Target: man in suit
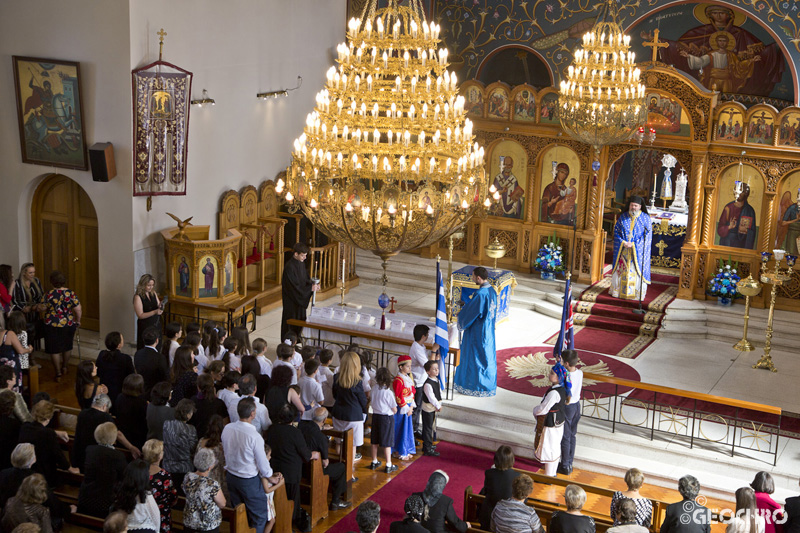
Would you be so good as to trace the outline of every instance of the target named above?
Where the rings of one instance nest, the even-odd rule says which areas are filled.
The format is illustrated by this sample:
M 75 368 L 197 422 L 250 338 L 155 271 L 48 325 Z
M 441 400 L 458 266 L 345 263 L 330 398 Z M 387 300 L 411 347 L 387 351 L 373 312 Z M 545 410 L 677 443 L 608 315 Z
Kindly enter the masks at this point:
M 784 533 L 800 533 L 800 496 L 786 498 L 784 509 L 786 517 L 786 522 L 784 525 Z
M 691 475 L 680 477 L 678 489 L 683 498 L 683 501 L 671 504 L 666 509 L 664 521 L 659 533 L 710 533 L 711 514 L 709 509 L 697 503 L 696 499 L 700 491 L 699 481 Z
M 150 398 L 150 393 L 154 385 L 162 381 L 169 381 L 169 371 L 167 358 L 160 353 L 157 348 L 160 337 L 160 333 L 157 327 L 149 327 L 144 331 L 142 336 L 145 344 L 144 348 L 137 351 L 134 356 L 134 364 L 136 372 L 142 376 L 144 381 L 144 394 L 146 398 Z
M 332 489 L 332 499 L 329 510 L 337 510 L 349 507 L 351 503 L 342 499 L 346 489 L 346 468 L 344 463 L 340 462 L 330 463 L 328 458 L 329 438 L 321 431 L 329 412 L 322 406 L 314 410 L 312 420 L 301 420 L 298 426 L 304 438 L 309 449 L 313 452 L 319 452 L 322 459 L 323 470 L 324 474 L 329 476 Z
M 70 454 L 72 466 L 83 471 L 84 467 L 86 449 L 91 445 L 97 444 L 94 435 L 95 429 L 100 425 L 106 422 L 114 422 L 114 418 L 109 413 L 112 403 L 109 397 L 105 394 L 97 394 L 94 398 L 91 407 L 82 410 L 77 418 L 73 447 Z M 117 442 L 129 450 L 135 460 L 141 456 L 140 450 L 129 442 L 122 432 L 117 431 Z

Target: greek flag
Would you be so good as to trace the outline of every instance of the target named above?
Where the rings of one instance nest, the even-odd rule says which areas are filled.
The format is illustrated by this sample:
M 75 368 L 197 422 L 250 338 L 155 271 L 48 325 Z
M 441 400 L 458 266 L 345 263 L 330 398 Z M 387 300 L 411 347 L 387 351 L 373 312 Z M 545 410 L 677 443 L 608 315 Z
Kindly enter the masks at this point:
M 567 277 L 566 282 L 564 300 L 562 312 L 561 326 L 558 338 L 553 349 L 553 354 L 556 360 L 560 363 L 562 351 L 566 349 L 574 349 L 573 309 L 572 306 L 572 293 L 570 279 Z
M 449 350 L 449 340 L 447 319 L 445 293 L 445 288 L 441 271 L 437 261 L 437 282 L 438 292 L 436 310 L 436 319 L 435 342 L 440 347 L 439 351 L 441 360 L 439 379 L 441 384 L 444 385 L 444 381 L 447 355 Z

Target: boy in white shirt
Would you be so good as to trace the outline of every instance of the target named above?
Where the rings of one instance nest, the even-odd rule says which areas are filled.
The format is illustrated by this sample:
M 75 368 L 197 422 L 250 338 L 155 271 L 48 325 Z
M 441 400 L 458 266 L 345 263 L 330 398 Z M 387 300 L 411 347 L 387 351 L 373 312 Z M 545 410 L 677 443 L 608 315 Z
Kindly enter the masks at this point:
M 298 379 L 298 385 L 301 391 L 300 396 L 302 404 L 303 403 L 305 410 L 301 417 L 302 420 L 312 420 L 314 409 L 320 406 L 324 400 L 324 396 L 321 385 L 317 382 L 316 377 L 320 363 L 316 358 L 310 358 L 304 364 L 304 368 L 305 374 Z
M 423 449 L 423 454 L 427 456 L 438 456 L 441 454 L 436 451 L 433 442 L 434 434 L 436 423 L 436 414 L 442 409 L 440 385 L 438 380 L 439 372 L 439 361 L 431 360 L 425 363 L 424 368 L 426 372 L 426 380 L 422 388 L 423 392 L 422 404 L 420 408 L 422 421 Z
M 568 371 L 571 384 L 571 395 L 567 404 L 564 409 L 565 415 L 564 430 L 561 442 L 561 459 L 556 472 L 567 475 L 572 474 L 572 467 L 575 451 L 577 426 L 581 416 L 580 403 L 580 397 L 583 379 L 583 371 L 577 368 L 579 358 L 576 350 L 563 350 L 562 355 L 562 363 Z
M 174 361 L 174 356 L 175 352 L 180 345 L 178 340 L 182 335 L 182 325 L 178 322 L 170 322 L 165 327 L 165 336 L 169 343 L 168 351 L 169 363 L 170 368 L 172 368 Z
M 413 334 L 415 342 L 411 346 L 409 352 L 411 359 L 411 370 L 416 390 L 414 399 L 416 406 L 413 412 L 412 418 L 415 437 L 421 437 L 420 418 L 423 386 L 428 377 L 424 367 L 425 363 L 431 358 L 428 355 L 425 343 L 427 342 L 430 328 L 424 324 L 418 324 L 414 327 Z
M 323 392 L 324 399 L 321 405 L 330 409 L 334 404 L 334 400 L 332 390 L 334 373 L 330 370 L 329 365 L 334 355 L 332 350 L 328 349 L 322 349 L 319 353 L 320 367 L 319 367 L 317 376 Z
M 298 376 L 295 367 L 292 363 L 292 358 L 295 350 L 290 346 L 286 344 L 281 344 L 276 347 L 276 354 L 277 358 L 273 365 L 273 370 L 280 366 L 286 366 L 292 369 L 293 372 L 291 385 L 296 385 Z
M 284 343 L 292 348 L 293 353 L 292 354 L 291 362 L 298 374 L 303 364 L 303 359 L 302 355 L 298 351 L 297 346 L 298 340 L 297 336 L 293 331 L 289 331 L 284 339 Z
M 261 374 L 271 377 L 273 365 L 271 361 L 266 357 L 267 343 L 263 338 L 258 338 L 253 341 L 252 346 L 256 359 L 260 366 Z

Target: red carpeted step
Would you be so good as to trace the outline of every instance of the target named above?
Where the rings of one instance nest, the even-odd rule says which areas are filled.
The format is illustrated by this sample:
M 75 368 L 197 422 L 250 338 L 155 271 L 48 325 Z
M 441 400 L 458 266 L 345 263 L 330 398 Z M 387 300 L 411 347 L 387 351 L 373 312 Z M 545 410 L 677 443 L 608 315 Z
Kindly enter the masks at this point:
M 586 319 L 585 324 L 586 327 L 636 335 L 640 335 L 641 322 L 632 322 L 615 318 L 600 316 L 596 316 L 593 314 Z
M 679 282 L 679 276 L 675 275 L 661 274 L 655 273 L 651 273 L 651 282 L 654 283 L 669 285 L 673 286 L 677 286 Z
M 636 322 L 640 324 L 644 322 L 646 314 L 641 314 L 634 312 L 634 309 L 612 305 L 599 303 L 595 303 L 591 308 L 590 314 L 593 316 L 600 316 L 612 318 L 624 321 Z M 576 312 L 584 312 L 577 308 L 576 308 Z M 663 314 L 662 317 L 659 321 L 659 325 L 663 319 Z
M 605 289 L 601 293 L 597 295 L 594 301 L 603 304 L 634 309 L 639 307 L 639 300 L 624 300 L 619 298 L 615 298 L 610 295 L 609 289 Z M 648 308 L 649 304 L 661 296 L 666 291 L 673 287 L 672 286 L 658 283 L 651 283 L 647 290 L 647 292 L 642 304 L 644 308 Z M 592 286 L 581 294 L 581 300 L 592 301 L 586 300 L 585 296 L 592 290 Z M 660 313 L 663 309 L 651 309 Z

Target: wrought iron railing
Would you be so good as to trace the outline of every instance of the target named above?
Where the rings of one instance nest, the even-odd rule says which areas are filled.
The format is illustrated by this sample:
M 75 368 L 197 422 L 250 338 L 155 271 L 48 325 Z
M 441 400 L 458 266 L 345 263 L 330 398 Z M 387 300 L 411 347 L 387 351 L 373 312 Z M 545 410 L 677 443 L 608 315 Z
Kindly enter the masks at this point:
M 583 389 L 582 416 L 610 423 L 612 432 L 616 431 L 618 426 L 638 428 L 649 434 L 650 441 L 664 434 L 680 437 L 691 449 L 698 440 L 705 443 L 706 447 L 735 455 L 737 451 L 756 452 L 759 456 L 772 455 L 774 466 L 777 462 L 783 413 L 780 408 L 771 406 L 611 377 L 588 373 L 584 373 L 584 379 L 604 383 L 599 387 L 591 384 Z

